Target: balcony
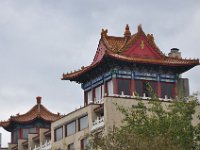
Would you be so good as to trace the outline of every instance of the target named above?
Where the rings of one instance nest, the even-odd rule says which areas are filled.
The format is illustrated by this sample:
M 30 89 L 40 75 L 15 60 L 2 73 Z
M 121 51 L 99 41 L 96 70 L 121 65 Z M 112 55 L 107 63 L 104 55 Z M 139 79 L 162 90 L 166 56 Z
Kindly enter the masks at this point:
M 98 99 L 94 98 L 94 104 L 103 104 L 104 102 L 103 97 L 102 99 Z
M 124 94 L 123 90 L 121 94 L 113 94 L 109 96 L 124 98 L 134 98 L 139 99 L 137 98 L 144 100 L 149 100 L 153 98 L 147 96 L 146 93 L 142 93 L 144 94 L 141 96 L 136 95 L 135 96 L 134 91 L 132 95 L 124 95 Z M 164 98 L 158 98 L 159 100 L 168 102 L 172 101 L 172 98 L 169 98 L 166 94 Z M 185 99 L 187 99 L 186 97 Z
M 47 141 L 42 145 L 38 147 L 36 145 L 35 148 L 32 149 L 32 148 L 29 150 L 51 150 L 51 141 Z
M 100 117 L 97 117 L 97 119 L 93 121 L 91 130 L 96 130 L 104 126 L 105 122 L 104 124 L 104 116 Z

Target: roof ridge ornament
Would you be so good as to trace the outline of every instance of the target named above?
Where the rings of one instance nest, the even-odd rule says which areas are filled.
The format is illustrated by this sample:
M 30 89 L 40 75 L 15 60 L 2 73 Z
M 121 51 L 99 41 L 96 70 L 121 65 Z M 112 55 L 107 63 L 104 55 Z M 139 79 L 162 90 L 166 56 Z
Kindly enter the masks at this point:
M 147 34 L 147 38 L 151 41 L 154 42 L 154 38 L 153 34 Z
M 130 25 L 126 24 L 124 35 L 126 37 L 130 37 L 131 35 L 130 28 L 129 30 L 129 26 Z
M 38 109 L 38 115 L 40 113 L 40 109 L 41 101 L 42 97 L 38 96 L 36 97 L 37 101 Z
M 140 23 L 138 26 L 138 33 L 143 33 L 142 25 Z
M 102 29 L 101 36 L 109 36 L 107 35 L 108 31 L 107 29 L 103 30 L 105 29 Z

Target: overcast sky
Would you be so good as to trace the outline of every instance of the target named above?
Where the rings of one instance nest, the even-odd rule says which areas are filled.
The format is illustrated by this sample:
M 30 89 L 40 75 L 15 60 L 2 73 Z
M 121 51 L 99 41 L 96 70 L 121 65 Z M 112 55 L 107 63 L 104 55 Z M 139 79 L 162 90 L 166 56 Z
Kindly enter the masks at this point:
M 157 44 L 162 51 L 167 54 L 171 48 L 175 47 L 179 48 L 184 58 L 200 58 L 200 1 L 194 0 L 170 0 L 166 1 L 156 0 L 124 0 L 122 1 L 106 0 L 36 0 L 32 1 L 24 0 L 0 0 L 0 120 L 7 120 L 12 115 L 25 113 L 36 103 L 35 96 L 42 96 L 42 103 L 50 110 L 55 113 L 59 112 L 65 114 L 83 105 L 83 92 L 79 84 L 72 82 L 60 80 L 63 73 L 69 72 L 91 63 L 99 41 L 102 28 L 108 28 L 108 35 L 123 36 L 125 25 L 129 23 L 131 32 L 136 33 L 138 24 L 142 24 L 145 33 L 153 33 Z M 200 79 L 199 75 L 200 71 L 200 67 L 195 67 L 182 76 L 190 79 L 190 93 L 200 90 Z M 0 128 L 0 130 L 3 134 L 3 146 L 7 146 L 7 142 L 9 142 L 9 134 Z

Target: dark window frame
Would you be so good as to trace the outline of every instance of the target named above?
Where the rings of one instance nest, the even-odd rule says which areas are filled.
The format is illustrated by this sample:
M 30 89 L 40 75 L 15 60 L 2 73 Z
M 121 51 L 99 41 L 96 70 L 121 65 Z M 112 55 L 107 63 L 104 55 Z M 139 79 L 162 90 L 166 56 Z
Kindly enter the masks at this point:
M 74 144 L 75 143 L 71 143 L 67 146 L 68 148 L 68 150 L 70 150 L 70 146 L 72 146 L 73 144 L 73 150 L 74 150 Z
M 119 83 L 120 79 L 122 81 L 128 81 L 129 87 L 128 86 L 129 90 L 128 93 L 130 94 L 126 94 L 125 90 L 124 92 L 124 95 L 131 95 L 132 93 L 131 94 L 132 90 L 132 83 L 131 85 L 132 81 L 131 79 L 121 78 L 117 78 L 116 81 L 117 85 L 116 83 L 116 93 L 119 95 L 121 95 L 122 90 L 119 94 Z
M 67 137 L 76 133 L 77 130 L 76 127 L 77 129 L 76 124 L 76 120 L 72 120 L 74 121 L 68 122 L 65 126 L 65 137 Z M 67 126 L 72 123 L 75 123 L 75 132 L 68 135 L 68 133 Z
M 54 129 L 54 141 L 56 142 L 57 141 L 61 141 L 59 140 L 63 139 L 63 126 L 61 126 Z M 59 139 L 57 139 L 56 132 L 57 130 L 61 129 L 62 129 L 62 131 L 61 138 Z
M 158 83 L 157 81 L 149 80 L 134 80 L 134 85 L 135 89 L 134 87 L 136 93 L 140 96 L 143 97 L 143 93 L 147 94 L 146 95 L 146 97 L 151 97 L 151 94 L 159 95 L 158 94 Z M 153 89 L 153 93 L 149 93 L 150 91 L 146 88 L 148 88 L 147 85 L 148 84 L 150 84 L 151 88 Z M 138 85 L 141 89 L 140 88 L 138 93 L 138 90 Z M 153 88 L 151 84 L 154 83 L 153 84 Z
M 88 114 L 83 116 L 82 116 L 78 118 L 78 131 L 84 130 L 85 129 L 89 127 L 89 125 Z M 87 127 L 81 128 L 81 122 L 80 124 L 81 121 L 80 120 L 85 117 L 86 117 L 87 117 L 87 123 L 88 123 Z
M 85 150 L 87 149 L 83 147 L 86 146 L 87 148 L 87 144 L 85 145 L 84 146 L 85 139 L 87 143 L 87 139 L 85 137 L 83 140 L 82 138 L 80 142 L 81 150 Z
M 102 88 L 103 84 L 101 84 L 99 85 L 93 88 L 95 89 L 92 91 L 94 91 L 93 94 L 93 99 L 95 99 L 96 97 L 96 89 L 100 87 L 100 98 L 103 98 L 102 91 L 103 89 Z M 94 101 L 95 100 L 93 100 L 93 101 Z
M 12 143 L 16 144 L 18 142 L 19 136 L 20 135 L 19 132 L 21 131 L 18 130 L 16 130 L 12 132 Z
M 160 93 L 160 97 L 165 98 L 165 96 L 166 94 L 168 98 L 174 98 L 175 96 L 175 83 L 171 82 L 160 82 L 160 90 L 161 88 Z M 163 86 L 165 86 L 165 89 L 166 87 L 164 94 L 163 91 Z M 168 86 L 171 86 L 171 92 L 170 89 L 169 90 L 170 87 Z

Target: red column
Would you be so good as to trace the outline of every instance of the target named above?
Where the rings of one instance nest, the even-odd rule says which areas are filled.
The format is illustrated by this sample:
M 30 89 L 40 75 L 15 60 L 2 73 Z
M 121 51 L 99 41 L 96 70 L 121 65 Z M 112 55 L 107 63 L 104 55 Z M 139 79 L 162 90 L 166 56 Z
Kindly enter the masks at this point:
M 136 89 L 135 91 L 135 82 L 133 78 L 131 81 L 131 91 L 130 95 L 133 95 L 133 91 L 135 94 Z
M 161 96 L 161 84 L 158 80 L 157 85 L 157 95 L 159 99 Z
M 118 89 L 117 80 L 116 78 L 111 79 L 113 80 L 113 94 L 117 94 L 118 93 Z
M 19 131 L 19 139 L 23 139 L 22 134 L 23 136 L 23 129 L 20 128 Z
M 84 91 L 84 106 L 87 106 L 88 104 L 88 97 L 87 92 Z

